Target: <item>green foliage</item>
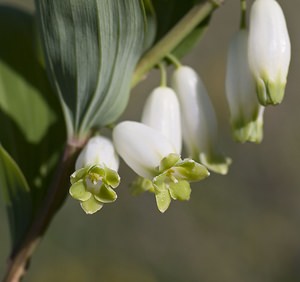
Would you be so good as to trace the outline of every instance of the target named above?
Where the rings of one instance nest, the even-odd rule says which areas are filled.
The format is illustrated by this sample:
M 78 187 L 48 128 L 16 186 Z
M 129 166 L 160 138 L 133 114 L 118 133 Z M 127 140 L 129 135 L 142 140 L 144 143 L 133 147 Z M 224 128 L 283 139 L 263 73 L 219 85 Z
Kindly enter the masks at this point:
M 156 14 L 157 24 L 157 32 L 155 41 L 162 39 L 194 6 L 201 4 L 205 2 L 205 0 L 198 0 L 200 1 L 192 0 L 179 1 L 177 0 L 152 0 L 154 9 Z M 177 57 L 180 58 L 187 54 L 190 50 L 197 42 L 203 35 L 210 20 L 210 16 L 208 16 L 206 20 L 201 23 L 171 52 Z
M 137 0 L 126 1 L 112 0 L 68 0 L 64 1 L 58 0 L 41 0 L 36 1 L 49 74 L 63 105 L 69 134 L 85 134 L 90 128 L 107 125 L 115 121 L 124 110 L 128 102 L 131 79 L 135 66 L 145 47 L 143 43 L 148 44 L 144 36 L 146 29 L 145 8 L 141 1 Z
M 27 230 L 31 222 L 33 215 L 33 207 L 32 200 L 30 192 L 31 192 L 27 182 L 18 166 L 1 145 L 0 148 L 0 183 L 6 204 L 7 208 L 10 225 L 12 241 L 14 246 L 17 247 Z
M 16 9 L 0 6 L 0 32 L 1 36 L 0 53 L 0 122 L 1 126 L 0 141 L 5 150 L 5 162 L 9 161 L 15 165 L 6 165 L 5 169 L 1 170 L 1 179 L 10 179 L 11 175 L 18 174 L 23 175 L 24 181 L 30 188 L 31 197 L 21 189 L 15 188 L 16 183 L 7 180 L 2 188 L 6 190 L 5 194 L 9 195 L 7 204 L 9 208 L 11 223 L 15 238 L 23 238 L 25 230 L 24 226 L 29 224 L 30 220 L 25 217 L 31 217 L 36 213 L 52 179 L 54 169 L 57 163 L 65 138 L 65 131 L 62 120 L 63 120 L 59 101 L 52 91 L 42 64 L 42 60 L 37 37 L 35 32 L 34 17 L 29 13 Z M 21 213 L 19 209 L 23 207 L 27 207 Z

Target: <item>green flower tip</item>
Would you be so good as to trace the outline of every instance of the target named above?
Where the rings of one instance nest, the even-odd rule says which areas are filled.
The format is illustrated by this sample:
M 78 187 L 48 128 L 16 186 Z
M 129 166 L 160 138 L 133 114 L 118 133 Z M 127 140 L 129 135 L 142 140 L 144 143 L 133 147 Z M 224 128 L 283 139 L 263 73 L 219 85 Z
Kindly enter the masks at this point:
M 158 172 L 157 176 L 153 178 L 152 183 L 152 188 L 148 183 L 147 187 L 151 187 L 147 190 L 154 192 L 156 199 L 157 206 L 160 212 L 165 212 L 168 208 L 170 204 L 172 199 L 175 200 L 186 201 L 190 199 L 191 189 L 189 182 L 199 181 L 209 176 L 208 170 L 202 165 L 198 163 L 191 159 L 186 159 L 182 160 L 179 155 L 175 154 L 170 154 L 162 160 L 158 168 Z
M 247 123 L 245 123 L 237 127 L 234 125 L 232 125 L 232 129 L 234 140 L 237 142 L 244 143 L 246 142 L 261 143 L 261 142 L 263 138 L 263 122 L 260 120 L 255 120 Z
M 283 99 L 285 91 L 286 83 L 287 82 L 281 82 L 278 78 L 276 81 L 272 81 L 259 78 L 256 82 L 256 90 L 258 98 L 259 101 L 261 105 L 265 106 L 270 105 L 276 105 L 281 103 Z
M 116 188 L 120 182 L 120 178 L 117 172 L 108 168 L 97 165 L 93 165 L 78 170 L 74 172 L 71 176 L 70 180 L 72 184 L 69 191 L 70 195 L 75 199 L 80 201 L 82 209 L 88 214 L 92 214 L 96 212 L 102 208 L 104 203 L 110 203 L 114 202 L 117 198 L 117 193 L 111 188 Z
M 226 175 L 228 172 L 230 164 L 231 166 L 232 161 L 231 159 L 220 154 L 212 154 L 200 153 L 199 156 L 200 162 L 210 170 L 214 172 L 222 175 Z

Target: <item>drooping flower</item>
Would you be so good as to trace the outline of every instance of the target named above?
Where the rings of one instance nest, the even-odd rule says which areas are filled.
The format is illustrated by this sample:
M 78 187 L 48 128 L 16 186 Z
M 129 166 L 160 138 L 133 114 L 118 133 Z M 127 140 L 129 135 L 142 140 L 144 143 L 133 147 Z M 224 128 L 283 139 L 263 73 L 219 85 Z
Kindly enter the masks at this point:
M 101 136 L 97 136 L 90 139 L 85 147 L 81 152 L 75 164 L 76 171 L 71 175 L 70 180 L 72 184 L 69 191 L 71 196 L 81 202 L 81 206 L 87 214 L 93 214 L 102 208 L 105 203 L 112 203 L 117 199 L 117 195 L 114 189 L 120 184 L 120 178 L 117 172 L 119 165 L 119 160 L 112 143 L 109 139 Z
M 197 161 L 199 161 L 211 170 L 221 174 L 226 174 L 231 161 L 230 159 L 223 156 L 219 151 L 216 115 L 204 85 L 202 81 L 195 71 L 191 68 L 186 66 L 182 66 L 174 71 L 172 82 L 173 88 L 178 96 L 180 102 L 182 122 L 183 140 L 190 158 L 191 157 Z
M 244 142 L 249 141 L 258 143 L 261 142 L 263 135 L 263 117 L 264 107 L 259 104 L 255 89 L 255 82 L 249 67 L 248 58 L 248 32 L 246 29 L 242 29 L 236 33 L 231 42 L 228 54 L 226 78 L 226 93 L 231 115 L 231 124 L 235 140 L 243 143 Z
M 210 174 L 205 167 L 190 159 L 181 159 L 179 154 L 176 153 L 176 147 L 163 134 L 149 126 L 142 123 L 130 121 L 125 121 L 118 124 L 113 131 L 113 141 L 117 151 L 130 168 L 134 170 L 138 175 L 143 177 L 138 180 L 142 185 L 147 186 L 147 190 L 154 192 L 158 208 L 162 212 L 166 211 L 170 204 L 171 199 L 178 200 L 188 200 L 190 196 L 191 191 L 189 182 L 202 180 Z
M 274 0 L 256 0 L 251 8 L 250 21 L 249 46 L 248 55 L 250 67 L 255 78 L 258 97 L 261 104 L 265 106 L 271 104 L 280 104 L 284 96 L 285 89 L 291 54 L 291 46 L 285 19 L 283 12 L 279 4 Z
M 157 130 L 169 140 L 174 146 L 177 154 L 181 154 L 182 142 L 181 124 L 180 115 L 180 109 L 178 99 L 175 93 L 171 88 L 167 87 L 156 87 L 149 96 L 145 103 L 141 121 L 145 124 Z

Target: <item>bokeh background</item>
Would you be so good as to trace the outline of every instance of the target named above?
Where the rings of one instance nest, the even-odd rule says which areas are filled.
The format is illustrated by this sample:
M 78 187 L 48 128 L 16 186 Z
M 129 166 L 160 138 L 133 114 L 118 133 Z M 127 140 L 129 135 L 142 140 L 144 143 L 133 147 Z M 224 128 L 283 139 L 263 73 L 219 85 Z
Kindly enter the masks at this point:
M 169 210 L 163 215 L 157 211 L 153 195 L 147 194 L 134 198 L 129 194 L 128 184 L 135 176 L 123 165 L 121 171 L 123 183 L 118 190 L 119 199 L 113 205 L 106 205 L 102 211 L 93 216 L 85 216 L 77 203 L 69 198 L 65 205 L 53 221 L 45 237 L 32 260 L 30 270 L 24 281 L 31 282 L 97 282 L 141 282 L 172 281 L 207 282 L 300 282 L 300 112 L 299 108 L 300 38 L 300 20 L 299 16 L 300 2 L 295 0 L 279 1 L 284 9 L 292 43 L 292 59 L 285 100 L 280 106 L 267 108 L 265 116 L 265 135 L 262 144 L 237 144 L 232 141 L 230 132 L 228 107 L 225 99 L 224 86 L 226 55 L 229 42 L 239 23 L 239 0 L 228 0 L 214 15 L 209 28 L 204 38 L 198 45 L 183 61 L 197 70 L 206 84 L 216 109 L 220 125 L 220 136 L 224 152 L 234 160 L 228 176 L 212 175 L 206 180 L 194 186 L 191 200 L 187 203 L 173 202 Z M 130 119 L 139 119 L 141 112 L 141 105 L 146 96 L 159 82 L 158 74 L 154 71 L 145 82 L 141 83 L 133 92 L 130 105 L 123 118 Z M 10 243 L 4 204 L 0 200 L 0 278 L 4 271 Z M 32 0 L 6 1 L 0 0 L 1 5 L 6 3 L 19 5 L 26 9 L 33 9 Z

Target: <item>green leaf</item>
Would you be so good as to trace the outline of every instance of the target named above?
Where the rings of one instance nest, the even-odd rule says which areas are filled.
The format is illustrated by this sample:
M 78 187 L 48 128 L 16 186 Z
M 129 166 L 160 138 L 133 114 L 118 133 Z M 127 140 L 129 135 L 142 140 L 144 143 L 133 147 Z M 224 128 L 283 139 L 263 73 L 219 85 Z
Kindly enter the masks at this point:
M 145 7 L 140 0 L 121 1 L 117 0 L 41 0 L 36 1 L 48 70 L 53 84 L 61 99 L 68 127 L 69 134 L 73 134 L 74 130 L 78 134 L 84 134 L 92 127 L 105 126 L 115 121 L 122 113 L 128 103 L 132 74 L 139 58 L 144 49 L 145 34 L 146 30 Z
M 196 4 L 200 4 L 205 2 L 205 0 L 198 0 L 200 1 L 192 0 L 179 1 L 177 0 L 152 0 L 157 20 L 157 33 L 155 43 L 165 36 Z M 210 17 L 206 17 L 208 18 L 196 27 L 194 31 L 189 34 L 172 52 L 172 54 L 179 58 L 183 57 L 198 41 L 203 35 L 205 30 L 209 23 Z
M 59 156 L 65 141 L 65 131 L 61 109 L 57 96 L 53 93 L 44 68 L 35 29 L 35 20 L 32 14 L 21 10 L 0 5 L 0 32 L 1 36 L 0 53 L 0 141 L 2 145 L 19 167 L 30 188 L 30 196 L 23 199 L 24 205 L 31 206 L 33 214 L 37 212 L 52 180 Z M 17 213 L 15 221 L 10 215 L 10 224 L 14 226 L 12 230 L 21 230 L 24 223 L 28 222 L 25 208 L 23 213 Z M 18 198 L 22 198 L 22 190 L 10 191 Z M 22 233 L 16 235 L 21 239 Z M 15 205 L 12 209 L 19 209 Z
M 0 144 L 0 184 L 4 197 L 5 205 L 6 203 L 9 219 L 12 239 L 14 247 L 18 247 L 23 237 L 26 233 L 31 222 L 33 215 L 33 209 L 32 200 L 30 192 L 31 192 L 27 182 L 19 167 Z

